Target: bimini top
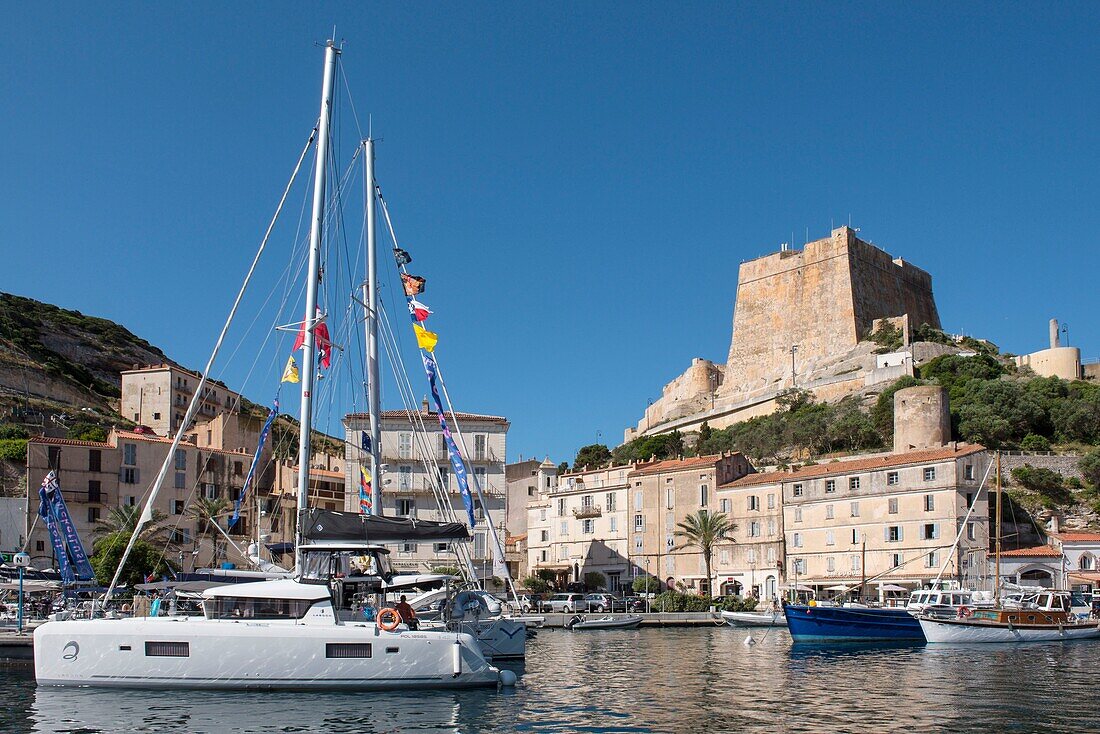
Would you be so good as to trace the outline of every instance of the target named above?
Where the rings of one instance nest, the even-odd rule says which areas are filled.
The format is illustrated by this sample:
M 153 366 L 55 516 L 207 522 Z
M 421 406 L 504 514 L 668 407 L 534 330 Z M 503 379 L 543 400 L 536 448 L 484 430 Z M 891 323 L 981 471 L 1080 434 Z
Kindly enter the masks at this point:
M 328 586 L 317 584 L 305 584 L 289 579 L 276 579 L 278 580 L 231 584 L 208 589 L 203 592 L 203 598 L 216 598 L 223 597 L 246 598 L 300 600 L 317 601 L 331 598 Z
M 373 543 L 448 541 L 470 540 L 470 533 L 463 523 L 445 523 L 404 518 L 395 518 L 365 515 L 308 507 L 300 516 L 300 542 L 333 541 L 355 541 Z

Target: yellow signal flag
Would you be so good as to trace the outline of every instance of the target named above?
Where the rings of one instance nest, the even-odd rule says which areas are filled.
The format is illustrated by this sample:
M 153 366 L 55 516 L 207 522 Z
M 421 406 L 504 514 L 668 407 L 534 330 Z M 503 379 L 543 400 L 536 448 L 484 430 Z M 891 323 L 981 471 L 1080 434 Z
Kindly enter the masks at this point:
M 438 340 L 438 334 L 427 330 L 418 324 L 413 324 L 413 328 L 416 336 L 419 347 L 429 352 L 433 352 Z
M 294 356 L 289 357 L 280 382 L 300 383 L 300 379 L 298 367 L 293 357 Z

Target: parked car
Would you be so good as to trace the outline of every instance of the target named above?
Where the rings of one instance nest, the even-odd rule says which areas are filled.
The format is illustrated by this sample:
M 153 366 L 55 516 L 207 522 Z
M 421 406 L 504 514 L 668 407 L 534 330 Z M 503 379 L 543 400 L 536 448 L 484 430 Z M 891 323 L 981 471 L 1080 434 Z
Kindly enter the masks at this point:
M 623 611 L 633 613 L 646 611 L 646 600 L 639 596 L 627 596 L 620 600 L 624 606 Z
M 542 602 L 541 611 L 546 612 L 568 613 L 583 612 L 588 612 L 588 604 L 583 595 L 575 593 L 560 593 L 554 595 L 548 600 Z
M 625 611 L 625 606 L 621 599 L 617 599 L 610 594 L 604 593 L 595 593 L 586 595 L 585 600 L 587 601 L 589 610 L 599 613 L 610 611 Z
M 517 601 L 514 604 L 522 614 L 527 614 L 536 611 L 540 608 L 540 601 L 537 595 L 533 594 L 520 594 Z

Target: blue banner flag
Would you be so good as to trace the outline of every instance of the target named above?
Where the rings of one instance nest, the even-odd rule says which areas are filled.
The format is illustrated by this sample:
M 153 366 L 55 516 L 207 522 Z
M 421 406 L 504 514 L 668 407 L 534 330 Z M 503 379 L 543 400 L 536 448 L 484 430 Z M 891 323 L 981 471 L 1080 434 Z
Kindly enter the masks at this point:
M 370 436 L 367 431 L 361 431 L 361 447 L 363 451 L 367 453 L 371 453 L 371 441 Z
M 435 361 L 430 355 L 424 355 L 423 359 L 432 397 L 435 404 L 438 418 L 451 463 L 464 505 L 467 512 L 470 526 L 474 527 L 476 523 L 473 499 L 468 484 L 467 474 L 464 462 L 455 443 L 445 418 L 445 413 L 437 386 L 437 370 Z
M 232 528 L 239 520 L 241 507 L 254 478 L 261 454 L 274 421 L 279 414 L 279 400 L 277 395 L 260 435 L 257 448 L 244 482 L 241 492 L 235 503 L 234 511 L 228 522 L 228 527 Z
M 39 490 L 40 506 L 38 511 L 46 526 L 62 580 L 64 584 L 72 584 L 76 580 L 92 580 L 94 576 L 89 560 L 66 505 L 58 484 L 55 472 L 50 471 Z

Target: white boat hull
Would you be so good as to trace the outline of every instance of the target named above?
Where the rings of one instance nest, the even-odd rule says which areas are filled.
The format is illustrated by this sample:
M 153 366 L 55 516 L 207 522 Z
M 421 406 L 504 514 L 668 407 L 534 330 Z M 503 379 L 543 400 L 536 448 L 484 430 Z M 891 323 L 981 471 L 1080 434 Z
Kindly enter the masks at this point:
M 721 616 L 726 623 L 735 627 L 757 627 L 786 626 L 786 617 L 782 611 L 774 613 L 721 611 Z
M 458 626 L 458 630 L 475 638 L 484 656 L 489 659 L 520 659 L 525 657 L 527 633 L 526 625 L 513 619 L 501 618 L 479 621 L 464 621 L 450 624 Z M 426 622 L 421 625 L 421 629 L 441 631 L 448 628 L 447 624 L 440 622 Z
M 372 623 L 316 625 L 258 621 L 250 622 L 177 617 L 63 621 L 48 622 L 34 631 L 35 674 L 39 685 L 152 688 L 256 689 L 346 689 L 457 688 L 497 685 L 500 672 L 485 661 L 473 637 L 464 634 L 400 630 L 386 633 Z
M 570 629 L 577 630 L 630 629 L 640 625 L 643 617 L 634 615 L 636 616 L 616 617 L 607 617 L 596 619 L 584 619 L 567 625 Z
M 922 617 L 919 621 L 928 643 L 1009 643 L 1065 641 L 1100 637 L 1100 625 L 1093 623 L 1088 624 L 1013 626 L 965 620 L 935 620 Z

